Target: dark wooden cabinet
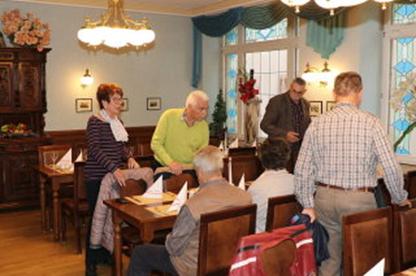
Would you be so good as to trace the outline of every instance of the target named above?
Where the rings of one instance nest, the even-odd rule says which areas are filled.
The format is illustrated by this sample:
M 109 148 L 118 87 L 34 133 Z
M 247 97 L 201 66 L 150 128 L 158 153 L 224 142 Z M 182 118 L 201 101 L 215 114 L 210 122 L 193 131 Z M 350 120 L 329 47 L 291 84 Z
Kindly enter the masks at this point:
M 12 137 L 0 136 L 0 210 L 37 205 L 39 199 L 38 192 L 38 178 L 33 168 L 38 162 L 37 146 L 50 143 L 44 135 L 44 114 L 47 110 L 46 99 L 45 70 L 47 52 L 51 49 L 46 49 L 41 52 L 31 48 L 0 48 L 0 125 L 25 123 L 33 133 L 28 137 Z

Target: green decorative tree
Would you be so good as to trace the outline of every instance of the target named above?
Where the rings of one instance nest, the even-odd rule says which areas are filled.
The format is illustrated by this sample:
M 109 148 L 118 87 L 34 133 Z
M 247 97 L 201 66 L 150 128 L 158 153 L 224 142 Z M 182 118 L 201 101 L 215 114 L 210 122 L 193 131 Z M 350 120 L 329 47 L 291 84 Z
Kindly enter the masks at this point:
M 227 118 L 226 109 L 226 104 L 223 97 L 223 92 L 220 88 L 217 98 L 212 116 L 213 120 L 213 121 L 210 125 L 210 134 L 219 138 L 219 139 L 223 139 L 224 133 L 225 128 L 224 127 Z

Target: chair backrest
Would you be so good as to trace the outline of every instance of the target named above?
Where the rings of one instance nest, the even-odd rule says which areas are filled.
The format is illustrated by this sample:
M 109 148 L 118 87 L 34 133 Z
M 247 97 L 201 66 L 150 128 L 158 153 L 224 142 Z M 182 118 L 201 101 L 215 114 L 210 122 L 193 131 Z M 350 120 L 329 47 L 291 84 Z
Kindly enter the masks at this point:
M 204 214 L 201 215 L 200 224 L 199 249 L 198 260 L 198 275 L 227 275 L 240 238 L 247 235 L 253 234 L 255 230 L 256 212 L 257 206 L 253 204 Z
M 150 142 L 146 143 L 138 143 L 137 146 L 137 150 L 138 156 L 153 156 L 154 153 L 153 152 L 150 145 Z
M 416 171 L 411 171 L 407 173 L 406 178 L 405 188 L 408 192 L 408 198 L 412 199 L 416 198 Z
M 263 265 L 264 271 L 266 275 L 290 275 L 292 274 L 290 270 L 292 264 L 295 258 L 296 249 L 296 245 L 293 240 L 286 240 L 277 244 L 277 245 L 266 250 L 262 253 L 261 258 Z
M 268 203 L 266 225 L 266 231 L 271 231 L 274 229 L 284 227 L 288 225 L 289 221 L 294 215 L 302 210 L 301 206 L 296 200 L 295 195 L 289 195 L 285 196 L 280 196 L 269 198 Z
M 123 187 L 121 187 L 120 194 L 121 197 L 136 195 L 140 195 L 144 193 L 146 191 L 147 187 L 147 185 L 145 181 L 141 179 L 139 180 L 131 179 L 127 179 L 125 182 L 125 186 Z
M 415 239 L 416 231 L 416 199 L 411 200 L 412 204 L 412 208 L 405 207 L 401 207 L 397 205 L 393 205 L 394 248 L 394 256 L 395 270 L 398 272 L 407 269 L 411 267 L 416 266 L 416 237 Z
M 198 187 L 198 184 L 196 180 L 189 174 L 182 174 L 178 175 L 174 175 L 169 178 L 166 180 L 164 180 L 164 186 L 166 191 L 168 191 L 178 194 L 185 182 L 188 182 L 188 189 Z
M 253 181 L 258 178 L 263 171 L 263 168 L 260 161 L 258 157 L 254 155 L 248 155 L 238 156 L 231 156 L 232 172 L 232 179 L 233 183 L 237 185 L 239 181 L 244 172 L 246 182 L 247 181 Z M 228 180 L 228 172 L 229 174 L 228 168 L 229 158 L 224 158 L 223 176 Z
M 74 165 L 74 200 L 77 207 L 79 202 L 79 201 L 88 199 L 87 198 L 86 193 L 85 174 L 84 176 L 85 161 L 81 161 L 79 162 L 75 162 Z
M 393 268 L 392 261 L 392 211 L 391 207 L 387 207 L 348 215 L 343 217 L 343 245 L 344 263 L 343 268 L 345 276 L 356 275 L 363 275 L 382 259 L 385 258 L 385 273 L 391 273 Z
M 65 144 L 62 144 L 58 145 L 51 145 L 39 146 L 38 149 L 38 156 L 39 164 L 42 165 L 51 165 L 55 162 L 59 161 L 68 150 L 71 149 L 71 145 Z

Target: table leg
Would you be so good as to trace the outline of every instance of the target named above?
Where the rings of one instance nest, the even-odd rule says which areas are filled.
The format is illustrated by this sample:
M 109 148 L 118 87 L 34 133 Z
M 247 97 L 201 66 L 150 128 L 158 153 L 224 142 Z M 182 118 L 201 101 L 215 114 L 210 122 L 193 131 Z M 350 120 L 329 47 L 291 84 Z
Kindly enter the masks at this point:
M 57 179 L 52 179 L 52 184 L 53 204 L 53 210 L 54 230 L 54 237 L 55 241 L 58 241 L 59 240 L 60 232 L 59 234 L 60 228 L 60 210 L 59 191 L 59 183 L 55 180 Z
M 46 232 L 47 228 L 46 223 L 46 209 L 45 190 L 45 186 L 46 178 L 41 175 L 39 176 L 40 190 L 40 198 L 41 216 L 41 230 L 44 232 Z
M 112 214 L 113 214 L 114 235 L 114 261 L 115 265 L 114 268 L 113 275 L 118 276 L 122 276 L 123 274 L 122 255 L 122 251 L 121 230 L 121 224 L 122 220 L 119 216 L 117 211 L 113 210 Z

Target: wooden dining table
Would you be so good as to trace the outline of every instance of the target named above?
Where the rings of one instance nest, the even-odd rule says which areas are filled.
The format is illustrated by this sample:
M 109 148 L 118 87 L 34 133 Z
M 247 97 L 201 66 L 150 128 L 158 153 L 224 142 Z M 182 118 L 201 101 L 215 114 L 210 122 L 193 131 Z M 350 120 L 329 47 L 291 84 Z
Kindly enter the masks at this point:
M 176 213 L 170 214 L 152 211 L 151 209 L 155 207 L 162 206 L 167 207 L 165 206 L 172 202 L 164 202 L 149 204 L 138 205 L 132 202 L 124 203 L 120 203 L 115 199 L 103 201 L 112 211 L 114 230 L 114 253 L 115 265 L 114 269 L 115 275 L 119 276 L 123 275 L 122 255 L 121 222 L 126 222 L 138 229 L 140 238 L 143 243 L 149 243 L 154 239 L 154 235 L 156 231 L 168 229 L 172 228 L 176 219 L 177 215 Z
M 49 230 L 46 221 L 47 214 L 46 211 L 46 192 L 45 188 L 47 184 L 51 185 L 52 196 L 53 222 L 53 228 L 54 238 L 56 241 L 60 240 L 60 209 L 60 201 L 59 192 L 62 185 L 73 182 L 73 171 L 65 170 L 54 169 L 50 166 L 40 165 L 33 168 L 39 173 L 40 193 L 41 219 L 41 227 L 43 231 Z

